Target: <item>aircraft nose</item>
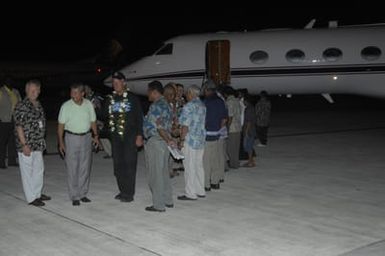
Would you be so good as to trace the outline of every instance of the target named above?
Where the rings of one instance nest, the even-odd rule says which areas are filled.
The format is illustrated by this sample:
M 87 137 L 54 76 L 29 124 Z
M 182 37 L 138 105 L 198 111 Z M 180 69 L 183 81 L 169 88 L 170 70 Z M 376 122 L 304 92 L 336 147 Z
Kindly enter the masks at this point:
M 128 70 L 126 73 L 126 75 L 135 74 L 136 72 L 136 70 Z
M 112 87 L 112 76 L 110 76 L 106 78 L 103 83 L 105 83 L 103 84 L 109 87 Z

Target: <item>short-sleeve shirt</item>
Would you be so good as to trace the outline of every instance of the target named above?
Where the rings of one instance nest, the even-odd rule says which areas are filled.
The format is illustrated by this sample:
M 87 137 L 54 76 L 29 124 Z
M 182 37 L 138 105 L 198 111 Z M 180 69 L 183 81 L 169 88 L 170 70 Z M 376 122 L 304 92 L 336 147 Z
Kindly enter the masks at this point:
M 14 115 L 15 127 L 20 126 L 23 130 L 26 142 L 26 145 L 28 145 L 32 151 L 43 151 L 46 147 L 46 143 L 44 138 L 46 129 L 46 121 L 44 111 L 39 101 L 36 107 L 33 104 L 27 97 L 15 106 Z M 18 152 L 22 152 L 22 146 L 20 142 L 19 138 L 16 133 L 16 144 Z
M 162 129 L 170 133 L 171 131 L 173 118 L 172 111 L 170 106 L 163 96 L 161 98 L 151 104 L 149 108 L 148 112 L 144 119 L 143 126 L 143 130 L 145 138 L 148 139 L 153 136 L 159 136 L 158 129 Z
M 228 113 L 229 117 L 232 117 L 232 120 L 229 129 L 229 133 L 232 133 L 241 132 L 242 129 L 241 124 L 241 108 L 240 101 L 232 95 L 227 98 L 226 102 L 228 110 Z
M 265 127 L 269 126 L 270 121 L 271 107 L 271 102 L 268 100 L 264 98 L 263 98 L 259 100 L 255 107 L 256 114 L 257 118 L 257 125 L 260 126 Z
M 204 148 L 205 142 L 205 137 L 206 135 L 205 128 L 206 108 L 202 101 L 198 98 L 195 98 L 184 106 L 180 115 L 179 120 L 180 125 L 188 127 L 188 132 L 185 139 L 187 143 L 191 148 L 196 149 L 200 149 Z
M 228 114 L 224 101 L 216 95 L 213 95 L 206 98 L 205 97 L 204 103 L 206 107 L 206 141 L 218 140 L 220 136 L 220 132 L 222 121 L 222 120 L 227 118 Z
M 254 137 L 256 136 L 256 121 L 257 123 L 256 117 L 257 119 L 254 106 L 250 105 L 246 107 L 244 115 L 244 125 L 248 124 L 249 123 L 250 125 L 249 136 Z
M 94 108 L 91 102 L 87 99 L 83 99 L 81 106 L 77 104 L 71 99 L 64 103 L 61 107 L 59 114 L 58 121 L 59 123 L 64 124 L 64 129 L 74 133 L 84 133 L 89 131 L 91 127 L 91 122 L 96 122 L 96 116 Z
M 21 101 L 20 95 L 17 89 L 13 88 L 14 89 L 11 89 L 6 86 L 1 86 L 0 89 L 0 121 L 5 122 L 10 122 L 12 121 L 12 117 L 14 110 L 15 107 L 18 102 Z

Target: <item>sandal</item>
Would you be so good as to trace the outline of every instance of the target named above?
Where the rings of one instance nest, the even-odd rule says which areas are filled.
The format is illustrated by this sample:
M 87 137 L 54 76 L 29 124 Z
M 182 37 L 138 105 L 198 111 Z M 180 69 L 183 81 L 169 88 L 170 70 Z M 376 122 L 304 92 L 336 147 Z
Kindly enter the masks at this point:
M 243 163 L 242 167 L 248 167 L 246 168 L 254 167 L 257 165 L 254 163 L 250 163 L 248 162 L 244 164 Z

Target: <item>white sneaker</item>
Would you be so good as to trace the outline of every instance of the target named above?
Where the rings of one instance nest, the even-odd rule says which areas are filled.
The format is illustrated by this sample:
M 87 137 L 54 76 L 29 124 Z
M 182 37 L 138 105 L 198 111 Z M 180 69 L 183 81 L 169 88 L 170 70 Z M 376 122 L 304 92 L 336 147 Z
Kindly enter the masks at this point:
M 260 147 L 266 147 L 266 144 L 259 143 L 257 146 Z

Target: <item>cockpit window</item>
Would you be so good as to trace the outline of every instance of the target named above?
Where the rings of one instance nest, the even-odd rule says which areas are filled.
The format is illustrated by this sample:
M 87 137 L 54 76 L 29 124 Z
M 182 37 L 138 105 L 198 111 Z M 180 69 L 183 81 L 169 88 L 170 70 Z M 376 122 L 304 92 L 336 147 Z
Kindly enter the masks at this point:
M 155 54 L 156 55 L 171 55 L 173 51 L 173 44 L 171 43 L 169 43 L 165 45 L 160 48 Z

